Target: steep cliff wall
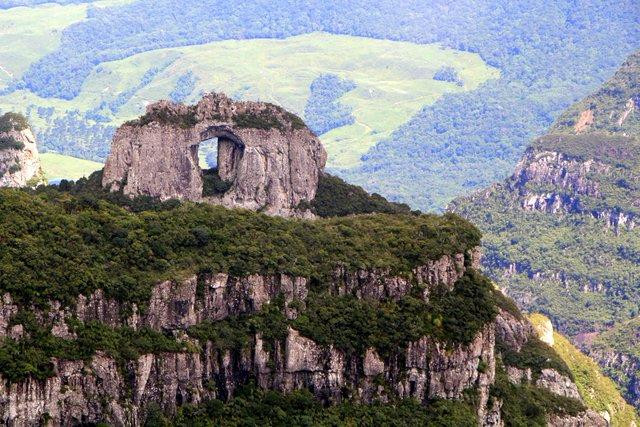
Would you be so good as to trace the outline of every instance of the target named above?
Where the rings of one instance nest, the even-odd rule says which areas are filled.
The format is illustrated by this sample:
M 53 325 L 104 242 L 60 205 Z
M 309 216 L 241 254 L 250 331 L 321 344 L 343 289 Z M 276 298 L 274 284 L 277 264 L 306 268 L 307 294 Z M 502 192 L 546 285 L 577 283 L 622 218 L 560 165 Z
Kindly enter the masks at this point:
M 19 115 L 11 113 L 7 113 L 0 117 L 0 187 L 17 187 L 34 186 L 44 182 L 44 177 L 40 167 L 38 152 L 33 134 L 29 128 L 25 118 Z
M 44 420 L 54 426 L 105 421 L 115 425 L 142 425 L 150 405 L 157 404 L 167 414 L 174 414 L 182 404 L 197 404 L 211 398 L 227 399 L 233 396 L 236 389 L 253 377 L 259 387 L 286 392 L 304 388 L 311 390 L 317 398 L 328 403 L 337 403 L 346 399 L 368 403 L 410 397 L 426 404 L 436 398 L 461 399 L 472 390 L 479 422 L 484 425 L 503 425 L 499 401 L 491 397 L 497 363 L 496 336 L 513 352 L 519 352 L 535 334 L 530 324 L 520 316 L 501 310 L 495 321 L 482 326 L 468 342 L 454 345 L 427 335 L 387 354 L 370 347 L 361 352 L 347 351 L 339 346 L 319 344 L 289 325 L 281 339 L 265 338 L 261 332 L 251 333 L 243 346 L 226 347 L 217 340 L 192 333 L 194 327 L 259 313 L 279 301 L 285 317 L 293 322 L 305 311 L 312 288 L 306 278 L 283 275 L 235 277 L 212 273 L 178 282 L 168 281 L 156 285 L 145 308 L 133 307 L 105 297 L 101 290 L 77 299 L 75 305 L 66 307 L 55 301 L 36 315 L 54 336 L 70 341 L 84 339 L 74 332 L 74 324 L 98 322 L 113 328 L 126 326 L 138 331 L 150 329 L 175 338 L 180 347 L 168 352 L 145 353 L 128 360 L 121 360 L 100 350 L 84 361 L 53 358 L 50 378 L 28 378 L 17 381 L 3 380 L 0 389 L 0 416 L 4 423 L 17 426 L 35 424 Z M 388 271 L 366 271 L 348 272 L 337 269 L 330 287 L 330 295 L 349 295 L 368 301 L 402 300 L 415 286 L 404 277 L 390 275 Z M 414 269 L 413 278 L 422 290 L 420 298 L 428 300 L 434 292 L 452 293 L 457 282 L 478 262 L 477 254 L 470 253 L 444 257 Z M 20 308 L 7 293 L 0 304 L 0 336 L 19 340 L 30 328 L 20 323 Z M 551 369 L 546 369 L 536 385 L 561 395 L 567 395 L 566 388 L 576 389 L 571 380 Z M 573 417 L 587 416 L 572 414 L 552 417 L 550 425 L 567 425 Z
M 309 212 L 298 209 L 299 203 L 312 201 L 317 189 L 319 176 L 326 162 L 326 153 L 318 139 L 298 117 L 272 104 L 253 102 L 236 102 L 220 94 L 211 94 L 204 97 L 197 105 L 189 106 L 162 101 L 149 106 L 145 115 L 136 121 L 124 124 L 115 134 L 111 152 L 105 166 L 103 177 L 103 186 L 130 196 L 149 195 L 165 200 L 171 198 L 210 202 L 228 207 L 240 207 L 282 216 L 309 216 Z M 224 184 L 218 191 L 207 191 L 203 182 L 203 174 L 198 164 L 198 144 L 212 138 L 218 138 L 218 167 L 210 175 Z

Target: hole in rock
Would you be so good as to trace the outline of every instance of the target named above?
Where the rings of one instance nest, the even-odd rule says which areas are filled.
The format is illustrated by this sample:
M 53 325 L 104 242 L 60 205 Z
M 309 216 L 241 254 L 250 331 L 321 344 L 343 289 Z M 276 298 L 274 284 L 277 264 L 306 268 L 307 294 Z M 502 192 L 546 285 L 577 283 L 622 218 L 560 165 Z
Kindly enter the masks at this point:
M 198 157 L 203 176 L 203 196 L 207 197 L 216 196 L 220 196 L 230 189 L 237 176 L 237 169 L 244 154 L 244 143 L 235 134 L 225 127 L 212 127 L 201 133 L 201 141 L 198 148 Z

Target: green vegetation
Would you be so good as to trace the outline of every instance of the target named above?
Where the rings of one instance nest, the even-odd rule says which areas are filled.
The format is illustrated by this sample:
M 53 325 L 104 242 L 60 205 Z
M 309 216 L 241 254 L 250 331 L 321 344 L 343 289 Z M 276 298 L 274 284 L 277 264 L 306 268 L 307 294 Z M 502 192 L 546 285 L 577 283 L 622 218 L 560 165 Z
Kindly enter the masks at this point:
M 104 127 L 117 125 L 143 114 L 146 102 L 169 98 L 179 77 L 191 70 L 196 86 L 184 102 L 195 102 L 202 92 L 220 91 L 240 99 L 268 101 L 280 105 L 302 116 L 310 94 L 310 86 L 315 79 L 329 70 L 341 78 L 353 80 L 359 87 L 340 97 L 339 102 L 353 109 L 354 123 L 334 129 L 321 137 L 329 153 L 329 164 L 333 166 L 357 165 L 361 155 L 407 120 L 424 105 L 432 103 L 446 93 L 472 90 L 487 80 L 499 76 L 498 70 L 488 66 L 474 54 L 428 45 L 322 33 L 313 33 L 283 39 L 230 40 L 195 46 L 157 49 L 124 59 L 101 64 L 88 78 L 80 94 L 72 100 L 42 98 L 27 90 L 21 89 L 0 97 L 0 109 L 26 112 L 25 106 L 33 105 L 29 119 L 38 131 L 38 139 L 48 149 L 64 154 L 104 161 L 113 132 L 104 132 Z M 433 81 L 430 77 L 444 63 L 456 69 L 466 82 L 465 88 L 450 83 Z M 146 78 L 145 74 L 159 64 L 171 64 Z M 125 102 L 113 112 L 109 106 L 118 99 Z M 36 20 L 29 25 L 40 25 Z M 129 96 L 119 98 L 125 92 Z M 46 108 L 52 108 L 50 116 Z
M 559 152 L 567 156 L 569 161 L 596 161 L 589 172 L 584 169 L 578 178 L 561 174 L 540 184 L 510 179 L 486 191 L 454 202 L 450 208 L 479 226 L 483 232 L 484 260 L 485 271 L 525 309 L 545 313 L 562 333 L 579 340 L 585 334 L 604 331 L 598 345 L 632 355 L 635 350 L 637 328 L 631 325 L 640 312 L 640 293 L 636 280 L 640 272 L 640 240 L 636 231 L 625 221 L 638 221 L 640 210 L 638 203 L 640 168 L 640 143 L 636 127 L 637 116 L 630 113 L 622 123 L 618 124 L 637 88 L 639 74 L 640 54 L 631 56 L 619 72 L 599 90 L 570 108 L 556 123 L 549 134 L 532 142 L 533 155 L 543 151 Z M 556 194 L 569 203 L 569 209 L 556 212 L 525 211 L 522 207 L 525 195 L 532 194 Z M 611 375 L 634 401 L 636 393 L 631 381 L 618 371 Z M 592 109 L 594 123 L 577 130 L 573 128 L 584 109 Z M 585 196 L 587 186 L 592 190 Z
M 102 169 L 103 164 L 91 161 L 63 155 L 52 152 L 40 153 L 40 160 L 41 166 L 47 180 L 56 179 L 79 180 L 80 178 L 87 177 L 96 171 Z
M 543 369 L 552 369 L 572 379 L 573 379 L 573 374 L 563 359 L 547 344 L 536 338 L 530 338 L 519 352 L 511 350 L 498 340 L 496 342 L 497 349 L 500 351 L 504 364 L 508 366 L 514 366 L 520 368 L 530 368 L 532 372 L 534 380 L 536 380 Z
M 82 193 L 80 185 L 73 186 L 63 180 L 59 188 L 75 192 L 76 196 L 43 186 L 34 194 L 8 189 L 0 189 L 0 233 L 3 237 L 3 248 L 0 254 L 0 288 L 24 304 L 43 304 L 51 298 L 69 303 L 79 294 L 102 288 L 108 296 L 141 303 L 147 300 L 151 285 L 159 280 L 177 278 L 206 269 L 242 276 L 253 273 L 284 273 L 311 278 L 323 282 L 339 264 L 351 270 L 359 268 L 389 268 L 395 273 L 407 275 L 415 267 L 445 254 L 463 253 L 479 243 L 479 233 L 472 225 L 454 215 L 395 215 L 381 214 L 310 221 L 282 219 L 244 210 L 230 210 L 212 205 L 168 202 L 160 204 L 144 198 L 137 201 L 126 201 L 129 211 L 107 200 L 118 200 L 118 194 L 100 196 L 100 190 L 89 186 Z
M 317 193 L 313 201 L 308 205 L 300 206 L 309 208 L 316 214 L 321 217 L 331 217 L 351 215 L 355 214 L 380 213 L 410 213 L 411 210 L 408 205 L 389 202 L 381 196 L 375 193 L 370 195 L 360 187 L 346 183 L 346 182 L 338 177 L 323 173 L 319 178 Z
M 343 79 L 334 74 L 327 73 L 319 76 L 310 84 L 310 95 L 305 107 L 304 116 L 307 123 L 316 135 L 321 135 L 333 129 L 354 124 L 356 119 L 352 116 L 353 108 L 340 102 L 339 98 L 357 87 L 356 83 L 347 79 Z
M 217 168 L 209 168 L 211 169 L 203 170 L 203 176 L 202 174 L 203 182 L 203 190 L 202 195 L 206 197 L 210 196 L 214 196 L 223 194 L 230 189 L 233 183 L 231 182 L 222 180 L 219 175 Z
M 530 310 L 546 313 L 561 331 L 570 335 L 607 329 L 615 322 L 637 316 L 640 311 L 640 294 L 635 281 L 640 271 L 640 241 L 634 231 L 616 222 L 619 214 L 632 219 L 640 216 L 637 181 L 640 176 L 640 141 L 633 129 L 597 125 L 609 123 L 608 116 L 617 117 L 623 110 L 613 111 L 613 106 L 625 105 L 636 89 L 640 54 L 634 54 L 601 90 L 577 104 L 558 120 L 551 133 L 534 141 L 531 148 L 534 152 L 549 151 L 564 153 L 571 160 L 583 161 L 594 160 L 605 167 L 595 166 L 580 177 L 578 185 L 588 185 L 598 190 L 587 195 L 551 181 L 541 184 L 527 182 L 525 186 L 513 179 L 494 187 L 486 193 L 459 200 L 452 204 L 453 209 L 479 226 L 483 230 L 486 253 L 484 264 L 488 273 L 499 285 L 507 288 L 510 296 Z M 523 191 L 536 194 L 556 194 L 572 203 L 571 212 L 554 214 L 522 210 Z M 606 112 L 606 117 L 596 114 L 595 125 L 576 135 L 574 129 L 563 122 L 582 111 L 584 104 L 594 103 L 594 111 Z M 632 124 L 635 118 L 630 115 L 625 123 Z M 505 275 L 505 270 L 515 267 L 515 271 Z M 608 227 L 609 216 L 613 224 Z
M 273 111 L 269 109 L 265 109 L 258 114 L 250 113 L 246 112 L 235 115 L 233 118 L 235 125 L 241 128 L 252 128 L 266 130 L 277 129 L 283 132 L 284 128 L 284 124 L 279 119 Z
M 13 131 L 21 131 L 30 127 L 27 120 L 22 114 L 9 112 L 1 116 L 0 117 L 0 133 L 3 133 Z
M 547 427 L 547 416 L 551 414 L 568 415 L 576 415 L 586 409 L 582 403 L 576 400 L 554 394 L 549 391 L 527 384 L 515 385 L 510 382 L 502 363 L 499 359 L 496 368 L 496 376 L 495 383 L 491 388 L 491 397 L 500 399 L 503 403 L 501 410 L 503 419 L 507 427 L 534 426 Z
M 486 324 L 492 321 L 496 313 L 493 295 L 495 291 L 488 280 L 476 273 L 470 272 L 457 282 L 452 292 L 441 291 L 430 295 L 428 303 L 417 297 L 407 296 L 398 301 L 386 300 L 380 302 L 356 299 L 350 296 L 333 296 L 327 291 L 318 291 L 306 301 L 307 307 L 296 320 L 288 320 L 283 314 L 285 303 L 282 295 L 255 313 L 231 317 L 218 321 L 207 321 L 188 328 L 188 335 L 203 344 L 210 341 L 218 350 L 241 351 L 252 343 L 255 335 L 259 334 L 265 342 L 267 351 L 272 351 L 277 340 L 283 344 L 290 326 L 322 346 L 332 345 L 348 354 L 363 354 L 367 348 L 374 347 L 385 359 L 401 356 L 408 343 L 427 336 L 451 345 L 468 344 Z M 72 318 L 66 320 L 76 339 L 64 339 L 53 336 L 50 331 L 51 325 L 43 325 L 37 321 L 32 311 L 21 311 L 10 320 L 12 325 L 21 324 L 24 329 L 24 338 L 17 340 L 5 338 L 0 345 L 0 373 L 11 382 L 20 381 L 28 376 L 43 379 L 53 375 L 51 358 L 55 357 L 73 360 L 88 360 L 99 350 L 114 358 L 120 365 L 145 353 L 197 351 L 194 346 L 148 329 L 111 328 L 97 322 L 82 323 Z
M 207 321 L 188 328 L 188 334 L 202 343 L 209 341 L 219 350 L 243 350 L 252 342 L 255 335 L 259 333 L 266 345 L 266 350 L 271 351 L 276 341 L 284 342 L 287 335 L 287 328 L 291 322 L 283 315 L 284 301 L 281 294 L 276 300 L 264 306 L 258 313 L 239 316 L 232 316 L 220 321 Z
M 173 125 L 178 126 L 183 129 L 187 129 L 196 125 L 197 123 L 196 111 L 195 106 L 190 106 L 184 111 L 178 111 L 167 108 L 156 108 L 151 111 L 149 111 L 137 119 L 125 123 L 130 126 L 145 126 L 153 122 L 157 122 L 161 124 Z
M 210 341 L 220 350 L 241 350 L 250 344 L 254 335 L 258 332 L 268 345 L 284 340 L 289 326 L 322 346 L 332 345 L 348 354 L 363 354 L 367 348 L 375 348 L 384 359 L 395 355 L 410 342 L 414 342 L 427 335 L 446 344 L 469 344 L 476 336 L 483 326 L 492 321 L 496 314 L 494 295 L 495 291 L 488 280 L 478 273 L 470 272 L 457 282 L 452 292 L 440 291 L 431 295 L 428 303 L 418 297 L 407 296 L 397 301 L 390 300 L 376 301 L 358 299 L 352 296 L 334 296 L 330 292 L 317 290 L 305 301 L 306 307 L 295 320 L 288 320 L 283 316 L 284 301 L 275 301 L 255 314 L 232 317 L 216 322 L 205 322 L 189 328 L 188 334 L 202 342 Z M 419 293 L 420 289 L 416 288 L 414 293 Z
M 545 313 L 562 332 L 571 335 L 603 329 L 617 321 L 634 317 L 639 313 L 640 292 L 635 285 L 635 279 L 640 273 L 637 255 L 639 242 L 636 232 L 622 227 L 616 232 L 606 227 L 603 220 L 594 219 L 590 214 L 554 215 L 542 212 L 521 210 L 517 196 L 509 192 L 506 186 L 496 186 L 489 196 L 462 200 L 456 203 L 455 211 L 479 226 L 483 232 L 483 244 L 485 251 L 483 262 L 486 273 L 502 287 L 506 287 L 510 296 L 530 310 Z M 516 272 L 508 275 L 504 274 L 510 265 L 515 265 Z
M 87 4 L 62 6 L 58 5 L 49 5 L 49 7 L 29 8 L 16 8 L 8 10 L 0 10 L 0 27 L 7 30 L 3 35 L 3 43 L 0 49 L 2 60 L 0 71 L 0 90 L 13 83 L 29 68 L 30 64 L 59 47 L 62 30 L 72 24 L 86 18 Z
M 262 425 L 266 426 L 285 425 L 341 426 L 346 425 L 371 426 L 381 426 L 477 427 L 477 420 L 473 406 L 467 402 L 452 400 L 433 400 L 426 407 L 412 400 L 403 400 L 388 403 L 360 404 L 347 401 L 330 407 L 325 407 L 307 390 L 294 391 L 288 395 L 273 391 L 263 391 L 252 385 L 248 385 L 239 389 L 234 397 L 226 403 L 218 400 L 208 401 L 196 406 L 184 406 L 173 420 L 161 419 L 161 423 L 154 425 L 197 426 L 217 426 Z
M 443 66 L 435 73 L 433 78 L 434 80 L 443 81 L 454 83 L 460 86 L 464 86 L 464 83 L 457 74 L 456 70 L 451 67 Z
M 640 336 L 637 334 L 640 327 L 640 318 L 636 317 L 619 323 L 612 328 L 600 333 L 594 341 L 592 345 L 596 348 L 608 348 L 640 358 Z
M 570 157 L 584 161 L 592 159 L 627 169 L 636 169 L 640 167 L 640 142 L 636 137 L 620 135 L 614 135 L 606 133 L 589 133 L 587 134 L 574 135 L 568 134 L 550 134 L 536 140 L 532 143 L 532 147 L 539 150 L 554 151 L 563 153 Z
M 0 108 L 28 111 L 42 144 L 52 151 L 104 161 L 114 126 L 138 116 L 148 102 L 170 97 L 192 101 L 204 91 L 219 90 L 238 98 L 272 101 L 301 114 L 312 93 L 310 86 L 318 77 L 328 73 L 353 81 L 358 86 L 334 101 L 345 108 L 325 110 L 332 125 L 343 124 L 323 134 L 333 172 L 395 201 L 404 201 L 419 209 L 441 209 L 453 197 L 503 178 L 511 170 L 530 138 L 543 132 L 566 107 L 604 80 L 631 50 L 637 49 L 639 11 L 632 0 L 582 8 L 578 17 L 574 2 L 562 0 L 547 8 L 535 2 L 504 3 L 499 1 L 463 0 L 453 9 L 446 0 L 421 3 L 407 2 L 400 4 L 382 0 L 297 5 L 281 0 L 272 1 L 267 9 L 258 4 L 225 0 L 220 8 L 210 8 L 204 0 L 183 4 L 172 0 L 158 4 L 150 0 L 107 0 L 84 5 L 26 7 L 0 11 L 0 27 L 6 29 L 0 54 Z M 596 100 L 596 121 L 607 114 L 608 104 Z M 15 4 L 37 5 L 39 0 L 11 1 Z M 620 117 L 618 113 L 608 119 L 613 129 Z
M 603 374 L 597 363 L 574 346 L 561 334 L 554 332 L 553 336 L 554 340 L 553 350 L 564 360 L 572 374 L 581 396 L 587 407 L 599 412 L 607 411 L 611 416 L 611 426 L 630 426 L 633 422 L 638 423 L 638 417 L 634 408 L 625 401 L 615 383 L 609 378 Z M 548 320 L 544 315 L 534 314 L 529 317 L 534 326 Z M 616 337 L 616 343 L 629 342 L 627 337 Z
M 399 348 L 404 348 L 408 342 L 416 341 L 424 336 L 430 336 L 443 342 L 469 344 L 485 324 L 492 321 L 496 314 L 493 287 L 489 281 L 478 273 L 470 272 L 462 277 L 451 292 L 444 291 L 432 293 L 427 304 L 420 297 L 407 296 L 397 301 L 386 301 L 379 303 L 363 300 L 350 296 L 333 296 L 325 294 L 309 296 L 307 309 L 294 321 L 293 327 L 316 342 L 325 345 L 331 344 L 349 353 L 363 354 L 366 348 L 373 347 L 385 358 L 396 353 Z
M 25 146 L 23 142 L 19 141 L 18 142 L 15 138 L 8 136 L 0 136 L 0 151 L 3 150 L 7 150 L 11 149 L 16 150 L 22 150 Z
M 638 78 L 640 63 L 640 52 L 636 52 L 630 56 L 612 78 L 603 85 L 598 91 L 576 103 L 560 116 L 553 127 L 551 132 L 565 132 L 572 133 L 576 132 L 575 125 L 579 122 L 580 116 L 583 112 L 589 112 L 593 118 L 593 124 L 584 127 L 580 132 L 622 133 L 633 135 L 640 135 L 640 118 L 636 111 L 640 105 L 640 96 Z
M 42 380 L 54 375 L 51 358 L 61 358 L 71 360 L 89 360 L 99 350 L 114 358 L 121 366 L 124 361 L 136 359 L 142 354 L 164 352 L 194 351 L 187 344 L 181 343 L 160 333 L 146 328 L 135 331 L 129 328 L 111 328 L 99 322 L 83 323 L 72 319 L 68 322 L 72 333 L 77 334 L 75 339 L 64 339 L 52 335 L 50 329 L 39 324 L 33 312 L 21 311 L 11 319 L 11 324 L 22 324 L 25 336 L 17 340 L 7 337 L 3 339 L 0 345 L 0 372 L 4 378 L 10 382 L 17 382 L 29 377 Z

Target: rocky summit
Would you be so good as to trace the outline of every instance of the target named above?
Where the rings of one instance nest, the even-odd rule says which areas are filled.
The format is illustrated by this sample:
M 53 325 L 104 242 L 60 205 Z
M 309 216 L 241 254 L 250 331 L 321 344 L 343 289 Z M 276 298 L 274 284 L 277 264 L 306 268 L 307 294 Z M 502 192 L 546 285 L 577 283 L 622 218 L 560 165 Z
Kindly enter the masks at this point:
M 13 113 L 6 113 L 0 117 L 0 187 L 16 187 L 33 186 L 44 182 L 44 177 L 40 167 L 39 155 L 34 136 L 30 129 L 26 120 L 23 116 Z
M 240 207 L 286 217 L 297 216 L 313 216 L 310 212 L 298 208 L 301 202 L 309 202 L 315 198 L 319 176 L 324 167 L 327 155 L 319 140 L 298 117 L 277 106 L 268 103 L 235 101 L 222 94 L 210 94 L 192 106 L 163 101 L 148 106 L 146 114 L 137 120 L 126 123 L 118 129 L 113 139 L 112 148 L 104 169 L 103 185 L 113 191 L 120 191 L 129 196 L 149 195 L 164 200 L 174 198 L 184 200 L 203 201 L 228 207 Z M 201 141 L 218 138 L 218 168 L 202 172 L 198 160 L 198 147 Z

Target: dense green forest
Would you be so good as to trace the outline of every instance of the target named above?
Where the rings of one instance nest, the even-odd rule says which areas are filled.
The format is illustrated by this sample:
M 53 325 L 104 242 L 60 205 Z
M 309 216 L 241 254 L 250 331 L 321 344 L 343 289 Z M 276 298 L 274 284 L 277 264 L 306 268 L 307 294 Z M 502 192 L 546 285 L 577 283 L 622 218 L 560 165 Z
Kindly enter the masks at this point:
M 485 267 L 494 279 L 507 287 L 510 294 L 525 308 L 546 313 L 563 332 L 572 335 L 606 329 L 617 321 L 637 316 L 640 312 L 637 278 L 640 273 L 640 241 L 635 230 L 624 221 L 635 221 L 640 213 L 638 205 L 638 179 L 640 172 L 640 140 L 638 136 L 640 116 L 626 113 L 639 88 L 640 51 L 629 57 L 615 75 L 598 90 L 578 102 L 561 115 L 548 134 L 531 142 L 529 162 L 535 162 L 536 153 L 557 152 L 567 157 L 566 162 L 592 162 L 601 166 L 592 170 L 584 169 L 580 177 L 567 177 L 573 173 L 565 171 L 564 179 L 549 178 L 542 181 L 528 181 L 521 174 L 487 190 L 454 202 L 450 207 L 476 224 L 484 231 Z M 522 209 L 523 198 L 533 195 L 547 195 L 554 194 L 567 204 L 554 213 Z M 577 130 L 575 126 L 584 112 L 590 112 L 594 122 Z M 596 191 L 584 190 L 588 186 Z
M 148 298 L 151 285 L 161 279 L 179 278 L 183 271 L 225 271 L 235 275 L 280 272 L 323 280 L 337 264 L 350 268 L 390 268 L 398 273 L 406 273 L 429 258 L 435 259 L 446 253 L 462 253 L 479 243 L 479 233 L 472 225 L 454 215 L 443 216 L 403 214 L 377 214 L 306 221 L 289 221 L 249 211 L 234 210 L 203 204 L 176 204 L 169 202 L 137 206 L 139 213 L 131 212 L 90 192 L 73 197 L 54 188 L 42 188 L 34 196 L 19 190 L 1 190 L 0 195 L 0 230 L 3 237 L 3 250 L 1 256 L 0 282 L 17 300 L 44 303 L 49 299 L 68 301 L 76 295 L 100 288 L 108 295 L 124 300 L 143 302 Z M 65 190 L 69 184 L 61 183 L 61 188 Z
M 260 336 L 268 352 L 285 341 L 290 327 L 322 346 L 331 346 L 356 359 L 371 347 L 385 360 L 403 364 L 403 348 L 425 336 L 434 338 L 448 349 L 472 342 L 501 309 L 522 320 L 519 310 L 486 277 L 471 268 L 466 257 L 467 270 L 450 290 L 436 287 L 423 299 L 424 288 L 413 280 L 411 292 L 401 298 L 363 299 L 353 294 L 335 294 L 330 286 L 332 268 L 383 268 L 411 279 L 410 269 L 446 254 L 466 252 L 479 243 L 479 233 L 471 224 L 452 214 L 440 216 L 407 212 L 407 207 L 391 205 L 379 196 L 371 201 L 374 207 L 399 209 L 392 214 L 352 215 L 364 205 L 356 203 L 350 212 L 332 207 L 331 214 L 350 214 L 315 221 L 283 219 L 249 211 L 227 209 L 217 206 L 173 201 L 161 202 L 148 198 L 129 199 L 117 193 L 102 192 L 95 186 L 99 179 L 99 172 L 88 179 L 30 190 L 0 189 L 0 231 L 4 240 L 0 256 L 0 291 L 9 293 L 21 309 L 11 317 L 9 326 L 21 325 L 24 332 L 20 338 L 6 337 L 0 344 L 0 373 L 11 384 L 29 377 L 43 380 L 56 374 L 52 358 L 89 361 L 98 351 L 113 358 L 125 378 L 132 368 L 131 361 L 147 353 L 200 352 L 205 341 L 218 350 L 241 354 Z M 184 330 L 184 336 L 144 328 L 112 327 L 93 321 L 83 322 L 72 316 L 65 319 L 73 339 L 56 336 L 51 332 L 51 318 L 36 315 L 39 309 L 47 310 L 52 299 L 69 306 L 80 293 L 87 295 L 98 288 L 119 301 L 135 303 L 144 314 L 152 285 L 162 279 L 180 279 L 196 273 L 199 286 L 213 273 L 225 271 L 238 276 L 254 273 L 286 273 L 309 277 L 310 289 L 306 299 L 286 302 L 282 293 L 258 310 L 217 320 L 205 320 Z M 476 393 L 472 388 L 458 400 L 431 400 L 427 403 L 399 399 L 385 378 L 376 379 L 390 400 L 366 405 L 349 398 L 328 407 L 307 389 L 288 394 L 258 389 L 250 377 L 229 400 L 206 400 L 197 405 L 184 405 L 173 418 L 152 404 L 145 408 L 147 425 L 240 425 L 269 424 L 340 425 L 357 421 L 358 425 L 394 425 L 477 426 Z M 576 414 L 586 408 L 581 403 L 529 385 L 513 385 L 507 378 L 499 355 L 496 381 L 489 393 L 504 402 L 503 414 L 509 426 L 543 422 L 551 414 Z M 518 354 L 502 343 L 497 344 L 505 363 L 531 369 L 536 376 L 545 368 L 553 368 L 572 378 L 564 362 L 546 345 L 534 339 Z M 295 318 L 285 317 L 285 308 L 298 311 Z M 330 185 L 352 187 L 336 178 Z M 123 317 L 132 309 L 125 303 Z M 487 369 L 486 361 L 477 368 Z
M 412 400 L 406 400 L 385 404 L 379 403 L 368 405 L 346 402 L 330 407 L 324 407 L 306 390 L 299 391 L 286 395 L 277 392 L 261 390 L 254 386 L 248 385 L 238 391 L 238 395 L 226 403 L 218 400 L 208 401 L 200 405 L 183 407 L 173 421 L 158 413 L 154 413 L 153 425 L 199 426 L 277 425 L 335 426 L 339 425 L 380 426 L 430 426 L 473 427 L 477 425 L 477 418 L 471 401 L 435 400 L 429 403 L 426 407 Z
M 352 108 L 339 102 L 339 98 L 344 94 L 356 88 L 356 84 L 352 81 L 343 79 L 334 74 L 323 74 L 315 79 L 310 86 L 310 95 L 305 108 L 304 117 L 306 123 L 312 131 L 318 135 L 328 132 L 332 129 L 346 125 L 352 124 L 355 120 L 352 114 Z

